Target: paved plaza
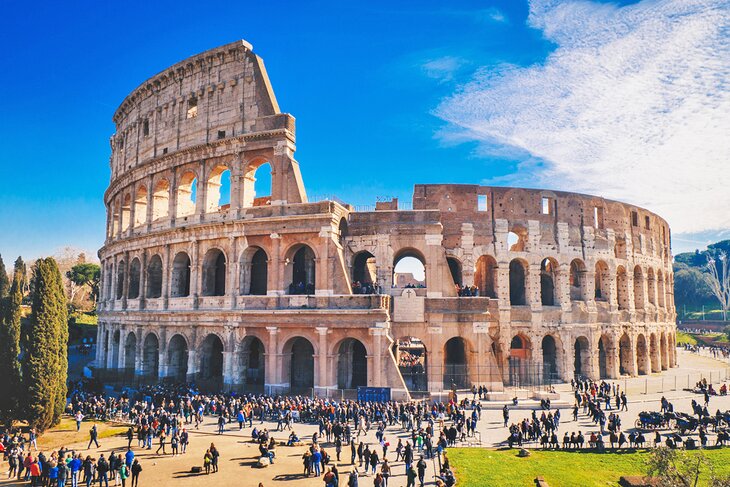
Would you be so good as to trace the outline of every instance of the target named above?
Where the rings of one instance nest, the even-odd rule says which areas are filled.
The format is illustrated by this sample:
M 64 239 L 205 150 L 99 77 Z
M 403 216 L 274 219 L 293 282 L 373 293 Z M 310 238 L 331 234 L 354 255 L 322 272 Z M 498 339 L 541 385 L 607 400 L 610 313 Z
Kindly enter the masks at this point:
M 309 486 L 324 485 L 321 479 L 303 477 L 302 456 L 307 446 L 277 447 L 275 464 L 265 468 L 254 467 L 259 456 L 257 445 L 251 442 L 251 428 L 239 431 L 237 423 L 230 423 L 223 435 L 216 434 L 216 419 L 209 416 L 199 430 L 192 429 L 190 444 L 186 455 L 155 455 L 156 444 L 151 451 L 137 448 L 137 440 L 133 441 L 133 449 L 144 467 L 139 481 L 145 486 L 160 484 L 166 485 L 197 486 L 212 482 L 217 485 L 256 486 L 261 482 L 265 486 Z M 680 367 L 656 376 L 629 379 L 618 382 L 629 391 L 628 411 L 620 412 L 624 432 L 631 428 L 641 410 L 659 410 L 659 399 L 664 396 L 673 403 L 676 411 L 691 411 L 690 404 L 692 399 L 702 401 L 702 396 L 681 389 L 689 380 L 692 385 L 703 376 L 709 379 L 711 374 L 717 389 L 726 375 L 728 364 L 707 356 L 680 351 Z M 478 429 L 483 447 L 504 447 L 508 429 L 503 427 L 501 404 L 482 402 L 484 408 Z M 561 394 L 560 404 L 571 404 L 560 409 L 562 418 L 558 431 L 560 440 L 565 432 L 581 431 L 587 436 L 599 428 L 581 411 L 577 423 L 571 419 L 572 393 L 569 384 L 561 384 L 556 388 Z M 126 439 L 122 437 L 101 439 L 101 449 L 86 450 L 90 422 L 84 422 L 72 445 L 66 446 L 97 458 L 102 452 L 108 457 L 111 452 L 126 450 Z M 387 457 L 394 473 L 388 487 L 401 487 L 407 485 L 403 462 L 395 462 L 395 446 L 400 437 L 405 442 L 410 435 L 398 425 L 386 429 L 386 437 L 391 445 Z M 190 473 L 191 466 L 202 465 L 203 454 L 211 442 L 221 451 L 220 472 L 209 476 Z M 345 485 L 347 475 L 352 469 L 349 446 L 344 446 L 340 462 L 335 461 L 334 444 L 324 443 L 324 447 L 331 455 L 340 472 L 341 485 Z M 532 409 L 529 402 L 521 401 L 517 408 L 510 408 L 510 423 L 531 417 Z M 316 425 L 295 423 L 294 429 L 306 444 L 317 429 Z M 730 396 L 710 398 L 709 412 L 730 409 Z M 277 440 L 284 442 L 288 437 L 289 431 L 275 431 L 277 423 L 267 422 L 262 426 L 269 429 Z M 435 485 L 434 474 L 437 460 L 428 460 L 427 485 Z M 657 382 L 666 385 L 665 392 L 638 393 L 646 388 L 658 388 Z M 377 444 L 374 428 L 369 431 L 366 441 L 372 446 Z M 372 475 L 360 479 L 360 486 L 372 485 Z M 0 485 L 20 485 L 15 482 L 2 479 Z M 477 445 L 478 440 L 474 438 L 462 446 Z M 714 444 L 714 435 L 710 432 L 710 444 Z M 261 428 L 260 421 L 254 421 L 254 426 Z M 680 389 L 671 390 L 676 382 Z M 539 445 L 527 444 L 533 448 Z M 7 462 L 2 470 L 6 472 Z

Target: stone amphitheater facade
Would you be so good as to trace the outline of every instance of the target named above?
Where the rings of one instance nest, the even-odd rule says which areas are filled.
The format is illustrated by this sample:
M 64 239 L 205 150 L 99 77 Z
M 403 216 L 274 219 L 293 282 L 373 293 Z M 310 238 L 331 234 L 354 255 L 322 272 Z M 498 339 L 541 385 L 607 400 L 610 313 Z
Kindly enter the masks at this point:
M 106 242 L 99 252 L 102 270 L 96 373 L 110 380 L 138 381 L 193 380 L 205 387 L 276 392 L 311 390 L 319 394 L 335 394 L 361 386 L 390 387 L 395 398 L 481 384 L 499 392 L 505 385 L 527 386 L 584 375 L 594 379 L 656 373 L 677 365 L 670 230 L 665 220 L 645 209 L 599 197 L 547 190 L 448 184 L 415 185 L 412 204 L 404 211 L 394 199 L 361 210 L 334 198 L 309 199 L 295 158 L 295 118 L 280 111 L 262 61 L 244 40 L 195 55 L 159 73 L 134 90 L 114 113 L 116 132 L 111 138 L 111 181 L 103 199 L 108 213 Z M 417 287 L 397 287 L 396 265 L 406 257 L 423 266 L 425 276 Z M 256 191 L 256 172 L 267 163 L 271 171 L 271 191 Z M 471 287 L 472 296 L 461 296 L 456 285 Z

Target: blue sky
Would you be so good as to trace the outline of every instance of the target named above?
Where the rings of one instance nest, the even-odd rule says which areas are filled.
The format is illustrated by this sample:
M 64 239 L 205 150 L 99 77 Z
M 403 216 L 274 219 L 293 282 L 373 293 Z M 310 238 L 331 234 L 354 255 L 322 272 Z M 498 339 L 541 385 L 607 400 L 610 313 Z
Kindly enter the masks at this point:
M 0 251 L 7 263 L 21 253 L 26 259 L 54 253 L 59 247 L 72 246 L 94 253 L 103 241 L 105 217 L 102 196 L 109 179 L 109 136 L 115 131 L 110 117 L 123 98 L 144 80 L 185 57 L 243 37 L 264 60 L 281 108 L 297 118 L 297 155 L 309 195 L 333 194 L 355 204 L 373 204 L 377 197 L 396 196 L 409 201 L 413 183 L 491 183 L 576 189 L 644 204 L 667 218 L 692 249 L 730 229 L 729 217 L 715 207 L 730 207 L 730 197 L 716 190 L 695 219 L 676 208 L 677 187 L 644 192 L 634 181 L 647 176 L 633 166 L 652 168 L 660 157 L 666 174 L 685 180 L 681 164 L 666 162 L 667 141 L 680 146 L 671 127 L 690 125 L 697 120 L 719 120 L 696 131 L 715 141 L 728 124 L 727 83 L 727 60 L 705 63 L 703 54 L 716 60 L 728 38 L 710 25 L 728 18 L 728 1 L 707 1 L 707 10 L 693 8 L 683 1 L 611 2 L 536 0 L 532 2 L 506 1 L 332 2 L 231 2 L 227 4 L 202 4 L 198 2 L 85 2 L 5 3 L 6 24 L 0 33 L 4 74 L 0 79 L 4 100 L 0 107 Z M 610 91 L 614 82 L 622 87 L 627 76 L 642 78 L 634 92 L 639 99 L 654 79 L 671 87 L 647 108 L 622 121 L 616 114 L 587 102 L 584 85 Z M 615 141 L 603 148 L 589 137 L 605 140 L 604 131 L 616 133 L 615 126 L 582 126 L 600 117 L 628 125 L 627 132 L 649 133 L 639 141 Z M 655 71 L 640 62 L 648 54 L 660 60 L 668 53 L 637 49 L 639 37 L 700 58 L 700 62 L 678 59 L 676 53 Z M 719 141 L 708 149 L 707 162 L 695 151 L 694 167 L 714 171 L 728 161 L 726 147 Z M 593 79 L 577 69 L 587 49 L 607 73 L 607 79 Z M 661 139 L 629 167 L 606 164 L 603 170 L 593 167 L 637 153 L 636 146 Z M 672 85 L 686 71 L 703 81 L 697 90 Z M 635 57 L 638 74 L 625 66 L 610 68 L 621 52 Z M 576 102 L 570 111 L 547 102 L 558 98 Z M 562 137 L 558 143 L 545 136 L 546 128 Z M 707 184 L 728 186 L 721 175 Z M 698 98 L 682 100 L 679 88 Z M 646 127 L 669 126 L 655 135 Z M 659 27 L 642 19 L 659 16 Z M 632 101 L 627 92 L 619 92 L 621 99 Z

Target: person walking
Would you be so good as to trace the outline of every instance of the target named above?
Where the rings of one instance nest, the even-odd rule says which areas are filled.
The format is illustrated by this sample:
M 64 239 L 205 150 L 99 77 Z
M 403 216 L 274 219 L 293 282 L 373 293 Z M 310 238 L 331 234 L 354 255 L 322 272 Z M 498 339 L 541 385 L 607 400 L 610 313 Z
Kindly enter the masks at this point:
M 420 487 L 424 487 L 425 474 L 425 470 L 426 472 L 427 465 L 423 457 L 424 456 L 421 456 L 416 466 L 417 470 L 418 479 L 420 484 Z
M 131 470 L 132 478 L 131 487 L 138 487 L 139 475 L 142 470 L 142 466 L 141 465 L 137 459 L 135 459 L 132 465 Z
M 95 423 L 90 430 L 89 435 L 90 435 L 90 439 L 88 444 L 87 449 L 90 449 L 92 443 L 94 443 L 97 449 L 101 446 L 98 442 L 98 431 Z
M 166 436 L 165 434 L 164 429 L 160 431 L 158 449 L 156 450 L 156 454 L 159 454 L 161 448 L 163 455 L 167 454 L 166 453 L 166 448 L 165 450 L 166 444 Z
M 126 487 L 126 480 L 129 476 L 129 469 L 125 463 L 122 463 L 119 470 L 120 479 L 121 481 L 122 487 Z
M 407 482 L 406 487 L 415 487 L 415 482 L 417 475 L 415 470 L 412 465 L 407 471 L 406 473 L 407 477 Z
M 105 483 L 105 487 L 108 487 L 108 481 L 109 463 L 105 458 L 103 453 L 102 453 L 97 463 L 97 474 L 99 486 L 100 487 Z

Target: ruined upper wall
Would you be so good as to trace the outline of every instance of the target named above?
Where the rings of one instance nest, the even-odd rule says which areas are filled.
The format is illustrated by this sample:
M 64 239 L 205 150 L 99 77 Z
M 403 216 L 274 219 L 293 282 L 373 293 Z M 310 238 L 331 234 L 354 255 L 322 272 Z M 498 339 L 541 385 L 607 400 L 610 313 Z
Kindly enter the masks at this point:
M 149 79 L 127 96 L 115 113 L 116 132 L 110 139 L 112 154 L 111 159 L 112 179 L 135 167 L 161 156 L 195 146 L 248 133 L 285 128 L 293 132 L 293 118 L 280 112 L 262 60 L 252 52 L 252 46 L 245 41 L 238 41 L 193 56 L 170 67 Z

